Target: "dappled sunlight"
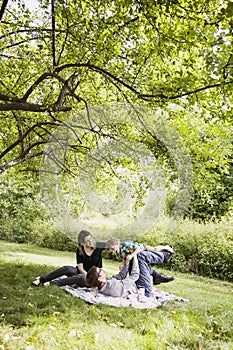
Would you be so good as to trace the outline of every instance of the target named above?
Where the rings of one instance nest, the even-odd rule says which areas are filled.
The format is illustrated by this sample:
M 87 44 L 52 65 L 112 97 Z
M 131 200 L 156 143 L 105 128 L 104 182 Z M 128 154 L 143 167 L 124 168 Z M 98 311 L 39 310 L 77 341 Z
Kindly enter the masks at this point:
M 1 272 L 2 281 L 0 289 L 1 316 L 0 314 L 1 328 L 0 339 L 5 349 L 25 349 L 29 350 L 66 349 L 100 350 L 105 349 L 155 349 L 162 350 L 171 349 L 194 349 L 197 341 L 202 345 L 202 349 L 230 349 L 229 345 L 232 338 L 232 283 L 214 280 L 198 276 L 174 272 L 175 280 L 171 283 L 158 286 L 163 290 L 189 299 L 191 303 L 178 303 L 172 302 L 154 310 L 138 310 L 131 308 L 116 308 L 105 305 L 91 305 L 78 298 L 73 297 L 56 286 L 42 287 L 31 287 L 32 278 L 51 269 L 55 265 L 61 266 L 65 263 L 74 263 L 75 254 L 71 252 L 61 252 L 31 245 L 24 245 L 12 243 L 2 244 L 1 246 Z M 104 266 L 110 275 L 117 271 L 119 263 L 104 259 Z

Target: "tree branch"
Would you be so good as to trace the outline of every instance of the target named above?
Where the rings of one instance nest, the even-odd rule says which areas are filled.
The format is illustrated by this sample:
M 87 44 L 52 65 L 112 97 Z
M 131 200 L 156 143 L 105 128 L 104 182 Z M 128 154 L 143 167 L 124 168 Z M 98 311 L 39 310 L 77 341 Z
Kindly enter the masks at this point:
M 53 71 L 58 73 L 64 69 L 74 67 L 86 67 L 109 77 L 113 79 L 134 93 L 139 97 L 137 98 L 146 99 L 153 99 L 157 98 L 157 102 L 161 101 L 161 99 L 170 100 L 171 100 L 198 93 L 198 92 L 222 86 L 228 85 L 233 83 L 233 79 L 227 82 L 222 82 L 214 84 L 212 84 L 199 88 L 195 89 L 195 90 L 178 94 L 172 96 L 168 96 L 162 93 L 156 94 L 157 95 L 151 94 L 145 94 L 141 93 L 138 91 L 132 86 L 124 81 L 120 78 L 117 77 L 103 68 L 94 65 L 89 63 L 84 63 L 82 64 L 78 63 L 76 64 L 67 64 L 56 68 L 56 69 Z
M 0 94 L 0 100 L 10 102 L 5 104 L 0 104 L 0 111 L 18 110 L 25 111 L 35 112 L 58 111 L 68 111 L 72 110 L 72 107 L 63 107 L 62 104 L 64 100 L 66 94 L 66 90 L 68 90 L 72 96 L 76 98 L 80 103 L 81 98 L 73 93 L 74 92 L 69 85 L 76 76 L 77 72 L 73 73 L 69 79 L 65 80 L 60 77 L 58 73 L 67 69 L 71 68 L 75 68 L 86 67 L 93 71 L 94 71 L 105 76 L 111 80 L 123 86 L 138 96 L 138 98 L 149 101 L 148 100 L 152 99 L 156 102 L 163 100 L 174 100 L 183 97 L 195 94 L 201 91 L 214 88 L 228 85 L 233 83 L 233 80 L 225 81 L 217 83 L 204 86 L 191 91 L 184 92 L 172 95 L 165 95 L 164 93 L 154 94 L 144 94 L 140 92 L 131 85 L 113 74 L 105 69 L 92 64 L 88 62 L 89 63 L 76 63 L 63 65 L 57 68 L 52 72 L 47 72 L 42 74 L 30 87 L 27 91 L 22 98 L 9 96 L 8 95 Z M 63 83 L 61 90 L 56 102 L 49 105 L 42 105 L 30 103 L 26 102 L 28 98 L 40 83 L 49 77 L 54 78 Z
M 0 166 L 0 173 L 3 173 L 8 169 L 15 166 L 20 164 L 26 160 L 28 160 L 28 159 L 40 156 L 43 154 L 43 151 L 39 151 L 34 153 L 31 152 L 26 155 L 25 154 L 22 158 L 21 156 L 16 158 L 13 160 L 9 162 L 4 164 L 5 165 Z
M 198 93 L 198 92 L 206 90 L 231 84 L 233 84 L 233 80 L 231 80 L 227 82 L 222 82 L 214 84 L 212 84 L 190 91 L 182 93 L 172 96 L 168 96 L 161 94 L 157 95 L 147 94 L 139 94 L 139 96 L 137 97 L 144 99 L 152 98 L 156 98 L 160 97 L 160 101 L 162 99 L 172 100 L 183 97 Z M 155 101 L 158 102 L 159 100 Z
M 7 148 L 0 154 L 0 159 L 2 159 L 5 155 L 11 151 L 16 147 L 21 144 L 24 139 L 32 132 L 38 127 L 42 127 L 46 125 L 55 126 L 59 125 L 58 124 L 54 122 L 48 122 L 46 123 L 37 123 L 30 127 L 24 134 L 20 134 L 20 137 Z M 45 140 L 46 142 L 48 141 L 46 140 Z
M 0 11 L 0 23 L 1 21 L 6 8 L 8 1 L 9 0 L 3 0 L 3 1 Z
M 36 112 L 36 113 L 40 112 L 55 111 L 62 111 L 64 112 L 69 111 L 73 108 L 71 107 L 61 107 L 55 104 L 46 106 L 35 104 L 24 102 L 11 102 L 13 103 L 0 104 L 0 111 L 14 111 L 12 110 L 21 111 Z
M 54 0 L 51 0 L 51 9 L 52 25 L 52 46 L 53 62 L 53 67 L 57 66 L 56 65 L 56 55 L 55 38 L 55 13 Z
M 58 74 L 56 74 L 49 72 L 45 72 L 47 73 L 43 73 L 32 85 L 27 91 L 24 95 L 22 99 L 20 100 L 22 101 L 26 101 L 30 95 L 31 95 L 34 90 L 41 82 L 49 77 L 53 77 L 58 79 L 59 78 Z

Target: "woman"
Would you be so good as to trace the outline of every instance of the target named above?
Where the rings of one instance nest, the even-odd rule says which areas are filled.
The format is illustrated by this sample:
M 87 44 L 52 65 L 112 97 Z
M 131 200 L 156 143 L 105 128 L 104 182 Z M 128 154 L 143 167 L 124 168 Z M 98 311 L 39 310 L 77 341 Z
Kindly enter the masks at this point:
M 78 246 L 76 250 L 76 257 L 77 265 L 76 267 L 70 266 L 64 266 L 48 273 L 44 275 L 36 277 L 36 279 L 31 283 L 35 286 L 44 285 L 55 284 L 59 286 L 71 285 L 75 285 L 77 287 L 88 287 L 86 279 L 86 275 L 91 266 L 96 266 L 102 268 L 102 252 L 105 248 L 105 246 L 101 244 L 97 246 L 90 232 L 82 230 L 84 231 L 80 231 L 78 238 Z M 68 277 L 62 278 L 58 278 L 64 275 Z

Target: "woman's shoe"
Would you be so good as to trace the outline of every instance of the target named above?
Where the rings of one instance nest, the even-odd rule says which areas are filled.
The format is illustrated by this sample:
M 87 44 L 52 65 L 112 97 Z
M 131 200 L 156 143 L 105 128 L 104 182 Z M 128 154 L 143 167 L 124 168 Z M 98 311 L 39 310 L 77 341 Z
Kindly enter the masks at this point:
M 40 277 L 39 275 L 37 278 L 36 276 L 36 278 L 32 283 L 32 285 L 37 286 L 39 286 L 41 284 Z

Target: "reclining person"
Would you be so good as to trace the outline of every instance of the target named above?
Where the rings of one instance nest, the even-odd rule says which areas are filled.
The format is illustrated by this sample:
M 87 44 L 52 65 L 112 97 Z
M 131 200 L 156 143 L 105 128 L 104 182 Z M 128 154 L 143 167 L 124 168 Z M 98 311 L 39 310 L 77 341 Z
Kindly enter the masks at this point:
M 107 279 L 107 275 L 106 271 L 101 268 L 95 266 L 91 267 L 86 276 L 89 287 L 98 287 L 99 292 L 102 294 L 115 297 L 128 297 L 129 294 L 138 294 L 138 288 L 145 288 L 145 296 L 149 297 L 152 291 L 150 266 L 147 264 L 160 264 L 164 262 L 165 257 L 162 252 L 155 253 L 155 252 L 146 251 L 138 252 L 141 248 L 137 247 L 132 254 L 126 255 L 124 260 L 124 264 L 120 272 L 112 277 Z M 128 276 L 129 269 L 129 265 L 132 258 L 132 267 L 129 275 Z
M 148 251 L 157 252 L 166 251 L 170 253 L 171 255 L 174 254 L 174 250 L 172 246 L 166 245 L 162 245 L 152 246 L 132 241 L 128 241 L 120 242 L 120 240 L 114 237 L 109 237 L 109 238 L 106 243 L 106 248 L 109 253 L 121 256 L 123 259 L 127 254 L 131 254 L 134 251 L 136 247 L 139 247 L 139 251 L 144 251 L 144 250 Z
M 107 279 L 107 274 L 105 270 L 101 268 L 94 266 L 90 268 L 86 276 L 87 281 L 89 286 L 93 288 L 97 286 L 100 293 L 108 296 L 119 297 L 127 297 L 131 294 L 138 294 L 138 289 L 136 283 L 139 277 L 139 269 L 138 260 L 136 255 L 138 250 L 135 250 L 131 255 L 127 255 L 124 261 L 124 265 L 120 272 L 112 277 Z M 130 275 L 128 275 L 129 263 L 133 257 L 133 261 L 132 268 Z

